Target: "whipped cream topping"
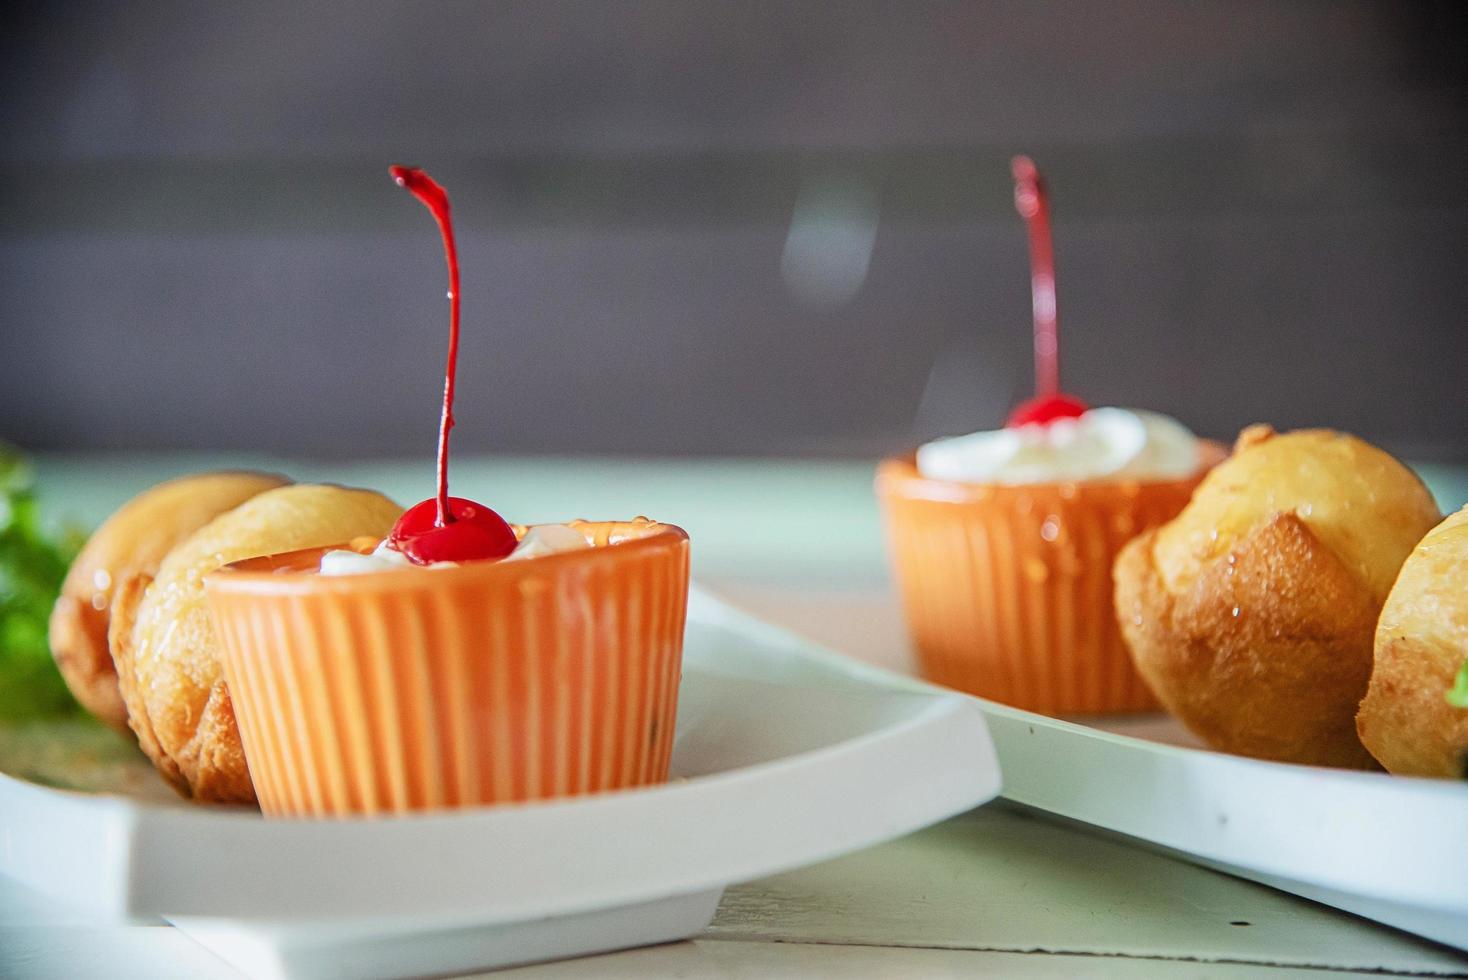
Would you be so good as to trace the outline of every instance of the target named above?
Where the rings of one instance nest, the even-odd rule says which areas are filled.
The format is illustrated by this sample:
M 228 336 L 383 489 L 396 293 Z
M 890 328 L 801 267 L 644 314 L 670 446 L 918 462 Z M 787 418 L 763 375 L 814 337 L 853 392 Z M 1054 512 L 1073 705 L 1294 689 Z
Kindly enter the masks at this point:
M 564 524 L 547 524 L 530 526 L 514 551 L 502 560 L 509 561 L 535 558 L 541 556 L 585 549 L 590 547 L 584 536 L 574 528 Z
M 325 553 L 321 560 L 319 573 L 323 575 L 344 575 L 370 573 L 400 568 L 425 568 L 456 567 L 459 562 L 439 562 L 426 566 L 416 566 L 403 554 L 390 546 L 384 539 L 371 553 L 366 554 L 344 549 L 332 550 Z M 574 528 L 563 523 L 530 526 L 514 551 L 501 560 L 508 561 L 529 559 L 554 554 L 585 549 L 590 547 L 583 535 Z
M 935 440 L 920 447 L 916 453 L 917 468 L 924 477 L 964 482 L 1016 485 L 1101 479 L 1162 480 L 1187 477 L 1199 467 L 1199 440 L 1181 423 L 1167 415 L 1141 410 L 1105 407 L 1090 410 L 1078 417 Z
M 345 549 L 328 550 L 322 557 L 319 570 L 321 575 L 337 575 L 360 574 L 405 567 L 413 567 L 411 562 L 405 555 L 390 546 L 385 538 L 371 553 L 365 554 Z

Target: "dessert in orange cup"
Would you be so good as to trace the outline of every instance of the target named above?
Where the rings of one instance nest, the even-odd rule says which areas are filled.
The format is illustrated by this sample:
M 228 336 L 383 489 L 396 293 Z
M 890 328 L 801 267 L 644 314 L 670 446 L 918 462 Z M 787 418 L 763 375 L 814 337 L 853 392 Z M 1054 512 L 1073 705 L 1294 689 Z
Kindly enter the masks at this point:
M 1179 422 L 1154 413 L 1114 408 L 1092 409 L 1059 389 L 1053 259 L 1045 194 L 1032 161 L 1015 159 L 1016 203 L 1030 228 L 1038 396 L 1016 408 L 1004 429 L 933 441 L 910 455 L 886 459 L 878 469 L 876 487 L 886 527 L 890 560 L 921 671 L 937 683 L 1015 706 L 1051 714 L 1086 714 L 1151 710 L 1157 703 L 1129 660 L 1112 612 L 1112 565 L 1118 551 L 1133 536 L 1177 516 L 1208 468 L 1225 456 L 1222 446 L 1195 438 Z
M 433 211 L 442 232 L 449 271 L 451 326 L 438 454 L 437 495 L 407 510 L 387 537 L 239 562 L 208 577 L 206 586 L 250 774 L 262 809 L 269 816 L 371 815 L 542 799 L 651 784 L 666 780 L 675 718 L 689 575 L 689 543 L 681 528 L 644 519 L 515 527 L 484 505 L 448 494 L 447 470 L 459 328 L 458 272 L 446 194 L 421 170 L 393 167 L 393 177 Z
M 586 548 L 519 561 L 487 560 L 336 575 L 318 573 L 321 549 L 236 564 L 207 583 L 235 712 L 257 797 L 267 816 L 308 816 L 390 813 L 549 798 L 657 783 L 666 780 L 676 711 L 688 569 L 688 541 L 681 529 L 648 521 L 569 524 L 585 538 Z

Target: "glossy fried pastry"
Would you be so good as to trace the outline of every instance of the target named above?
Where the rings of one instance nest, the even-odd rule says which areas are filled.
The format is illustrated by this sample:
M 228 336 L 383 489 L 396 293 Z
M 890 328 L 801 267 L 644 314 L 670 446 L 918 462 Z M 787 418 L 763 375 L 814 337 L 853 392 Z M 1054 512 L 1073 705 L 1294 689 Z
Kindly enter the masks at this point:
M 1373 637 L 1378 614 L 1406 555 L 1440 517 L 1430 493 L 1412 472 L 1386 453 L 1352 436 L 1327 430 L 1306 430 L 1280 435 L 1263 425 L 1242 432 L 1233 456 L 1209 474 L 1178 518 L 1132 541 L 1119 555 L 1115 569 L 1117 617 L 1135 664 L 1164 705 L 1213 748 L 1243 755 L 1299 763 L 1362 768 L 1375 766 L 1356 734 L 1355 714 L 1371 673 Z
M 120 584 L 137 575 L 154 575 L 165 555 L 181 541 L 213 519 L 258 494 L 289 482 L 280 476 L 252 472 L 216 472 L 183 477 L 160 484 L 136 496 L 105 521 L 88 540 L 70 568 L 52 612 L 49 628 L 50 647 L 59 669 L 74 697 L 93 715 L 116 728 L 127 731 L 127 712 L 119 691 L 107 635 L 115 592 Z
M 124 583 L 115 597 L 109 640 L 129 720 L 141 746 L 165 777 L 186 796 L 213 802 L 253 802 L 255 798 L 218 657 L 218 647 L 204 597 L 203 578 L 207 573 L 235 560 L 341 543 L 363 535 L 383 536 L 392 527 L 402 508 L 375 492 L 323 485 L 293 485 L 270 490 L 217 517 L 170 551 L 153 577 L 139 575 Z
M 1468 658 L 1468 510 L 1467 506 L 1430 531 L 1406 560 L 1382 611 L 1375 635 L 1374 666 L 1368 690 L 1355 721 L 1361 742 L 1386 769 L 1395 774 L 1468 779 L 1468 701 L 1460 690 L 1450 694 Z

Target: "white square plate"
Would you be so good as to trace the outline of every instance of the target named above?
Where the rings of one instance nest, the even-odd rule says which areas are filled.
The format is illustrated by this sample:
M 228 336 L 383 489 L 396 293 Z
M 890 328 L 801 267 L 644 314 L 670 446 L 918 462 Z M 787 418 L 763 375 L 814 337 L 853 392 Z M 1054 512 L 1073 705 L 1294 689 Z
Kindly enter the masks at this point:
M 1186 860 L 1294 893 L 1462 949 L 1468 949 L 1468 784 L 1254 760 L 1187 746 L 1191 739 L 1171 718 L 1089 719 L 1094 724 L 1075 724 L 981 700 L 1005 774 L 1005 798 L 1147 842 Z
M 906 682 L 821 650 L 695 592 L 691 599 L 672 782 L 665 786 L 580 799 L 392 819 L 332 821 L 267 821 L 252 812 L 198 807 L 161 797 L 146 777 L 143 792 L 104 794 L 59 789 L 0 774 L 0 873 L 109 920 L 165 919 L 252 977 L 393 976 L 457 972 L 683 938 L 707 926 L 725 886 L 822 860 L 904 834 L 980 804 L 999 792 L 1000 774 L 978 702 Z
M 1004 776 L 1004 798 L 1121 835 L 1184 860 L 1259 882 L 1468 951 L 1468 850 L 1462 838 L 1468 826 L 1468 782 L 1429 780 L 1253 760 L 1207 750 L 1176 721 L 1160 713 L 1061 720 L 975 698 L 985 713 Z M 871 675 L 922 690 L 926 684 L 905 674 L 916 666 L 906 657 L 907 633 L 897 601 L 887 592 L 801 592 L 761 587 L 731 588 L 733 598 L 758 613 L 899 674 L 871 666 Z

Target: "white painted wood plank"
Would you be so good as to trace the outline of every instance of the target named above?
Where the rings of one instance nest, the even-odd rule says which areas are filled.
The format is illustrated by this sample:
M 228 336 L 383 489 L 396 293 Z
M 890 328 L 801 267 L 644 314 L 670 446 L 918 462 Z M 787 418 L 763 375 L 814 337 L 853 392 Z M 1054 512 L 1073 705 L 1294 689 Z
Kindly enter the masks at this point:
M 1373 974 L 1293 968 L 1264 969 L 1252 964 L 1209 964 L 1186 961 L 1090 956 L 1061 956 L 979 951 L 697 940 L 579 960 L 520 968 L 484 976 L 509 980 L 579 980 L 590 976 L 612 980 L 646 980 L 659 977 L 714 978 L 721 980 L 766 980 L 770 978 L 807 977 L 828 980 L 924 980 L 928 978 L 1003 977 L 1024 980 L 1056 980 L 1083 977 L 1098 980 L 1243 980 L 1263 975 L 1269 980 L 1330 980 L 1334 978 L 1381 976 Z
M 242 975 L 177 930 L 164 924 L 120 926 L 97 923 L 86 913 L 67 906 L 6 877 L 0 875 L 0 976 L 17 980 L 100 977 L 112 980 L 236 980 Z
M 830 862 L 730 889 L 707 936 L 728 939 L 1120 955 L 1468 975 L 1468 958 L 1444 948 L 1289 895 L 1107 839 L 1007 806 L 991 805 L 903 839 Z
M 519 980 L 579 980 L 585 978 L 640 980 L 658 977 L 733 980 L 776 977 L 885 978 L 992 976 L 1027 978 L 1199 978 L 1203 980 L 1237 980 L 1262 974 L 1257 965 L 1211 964 L 1175 960 L 1009 953 L 1001 952 L 706 939 L 481 975 Z M 0 878 L 0 976 L 22 980 L 49 980 L 60 977 L 105 977 L 123 980 L 234 980 L 241 975 L 168 926 L 96 927 L 71 911 L 6 880 Z M 1283 980 L 1367 975 L 1363 974 L 1282 968 L 1267 970 L 1267 977 Z

